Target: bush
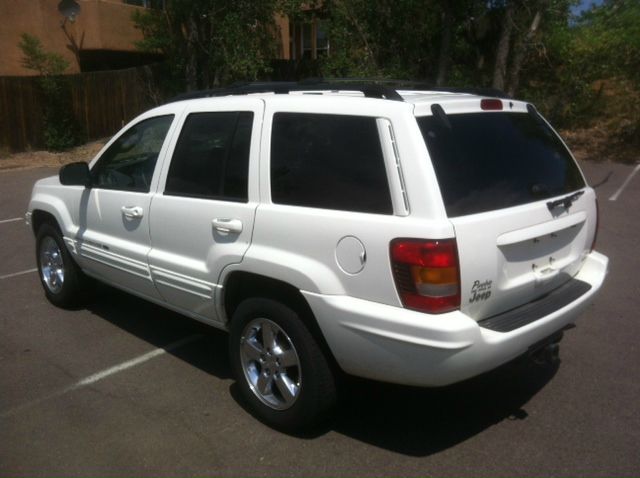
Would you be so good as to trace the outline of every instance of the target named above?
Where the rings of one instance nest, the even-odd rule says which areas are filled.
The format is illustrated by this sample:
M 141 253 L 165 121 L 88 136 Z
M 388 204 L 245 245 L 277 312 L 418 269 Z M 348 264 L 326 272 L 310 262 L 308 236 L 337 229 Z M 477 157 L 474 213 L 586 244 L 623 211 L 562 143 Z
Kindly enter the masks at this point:
M 55 151 L 66 150 L 81 143 L 82 136 L 72 113 L 69 109 L 70 99 L 70 84 L 63 74 L 70 64 L 61 55 L 45 51 L 40 40 L 35 36 L 23 33 L 19 45 L 24 55 L 23 60 L 23 66 L 39 73 L 39 84 L 43 91 L 44 102 L 43 106 L 44 140 L 45 146 L 48 150 Z

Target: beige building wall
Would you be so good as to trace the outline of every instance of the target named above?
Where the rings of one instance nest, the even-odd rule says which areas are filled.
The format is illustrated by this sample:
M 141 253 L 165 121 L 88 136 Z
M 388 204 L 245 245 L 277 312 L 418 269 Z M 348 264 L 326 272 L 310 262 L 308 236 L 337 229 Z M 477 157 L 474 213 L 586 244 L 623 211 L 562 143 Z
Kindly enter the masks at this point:
M 72 43 L 62 28 L 63 17 L 57 9 L 60 0 L 0 0 L 0 76 L 23 76 L 36 74 L 31 70 L 25 69 L 22 65 L 22 52 L 18 46 L 22 32 L 37 36 L 42 42 L 45 49 L 62 55 L 71 63 L 67 73 L 76 73 L 81 70 L 73 50 Z M 134 27 L 131 17 L 134 10 L 142 8 L 123 3 L 122 0 L 77 0 L 81 10 L 74 23 L 68 21 L 63 25 L 67 33 L 82 50 L 136 51 L 134 42 L 142 39 L 141 32 Z

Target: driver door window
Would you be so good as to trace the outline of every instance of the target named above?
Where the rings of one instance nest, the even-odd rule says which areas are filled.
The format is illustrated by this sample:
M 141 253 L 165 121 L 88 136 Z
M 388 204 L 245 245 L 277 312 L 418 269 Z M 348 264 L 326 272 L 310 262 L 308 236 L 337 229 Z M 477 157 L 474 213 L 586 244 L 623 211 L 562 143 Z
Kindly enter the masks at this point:
M 151 181 L 158 156 L 170 126 L 173 120 L 173 115 L 165 115 L 144 120 L 130 128 L 117 139 L 103 154 L 91 170 L 92 181 L 94 188 L 123 190 L 138 192 L 149 192 Z

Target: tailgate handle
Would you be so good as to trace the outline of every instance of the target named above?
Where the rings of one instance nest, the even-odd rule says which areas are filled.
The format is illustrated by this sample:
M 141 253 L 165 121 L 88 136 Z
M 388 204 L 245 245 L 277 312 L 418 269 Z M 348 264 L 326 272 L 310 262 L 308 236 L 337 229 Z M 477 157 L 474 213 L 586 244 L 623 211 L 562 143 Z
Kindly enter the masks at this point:
M 243 229 L 243 224 L 239 219 L 225 218 L 216 218 L 212 220 L 213 227 L 219 232 L 224 233 L 241 233 Z
M 534 270 L 534 274 L 536 279 L 536 284 L 541 284 L 545 283 L 554 278 L 557 277 L 561 270 L 551 267 L 550 265 L 546 267 L 538 270 Z

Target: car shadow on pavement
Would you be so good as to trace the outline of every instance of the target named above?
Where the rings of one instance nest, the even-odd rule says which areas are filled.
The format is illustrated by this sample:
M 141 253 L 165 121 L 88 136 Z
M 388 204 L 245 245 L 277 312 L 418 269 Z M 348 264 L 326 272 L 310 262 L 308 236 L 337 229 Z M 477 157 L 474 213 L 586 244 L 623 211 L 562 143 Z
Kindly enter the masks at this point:
M 528 416 L 525 407 L 528 401 L 550 381 L 558 370 L 558 365 L 538 365 L 524 357 L 490 372 L 461 383 L 441 388 L 428 389 L 402 386 L 357 379 L 349 380 L 343 393 L 344 398 L 332 428 L 342 434 L 378 447 L 411 456 L 428 456 L 461 443 L 488 428 L 504 420 L 526 420 Z
M 94 296 L 86 306 L 87 310 L 103 319 L 158 348 L 163 348 L 188 337 L 200 334 L 202 338 L 179 347 L 167 350 L 168 353 L 220 379 L 226 379 L 231 376 L 228 356 L 227 333 L 194 320 L 190 320 L 179 314 L 126 293 L 102 284 L 96 284 Z
M 303 439 L 313 439 L 333 431 L 374 446 L 411 456 L 426 456 L 447 449 L 468 439 L 503 420 L 526 420 L 528 415 L 524 408 L 528 401 L 552 379 L 558 366 L 533 364 L 531 360 L 519 359 L 493 371 L 458 384 L 436 389 L 426 389 L 388 384 L 349 377 L 342 382 L 340 404 L 330 422 L 311 432 L 295 435 Z M 195 334 L 203 338 L 167 352 L 220 379 L 231 378 L 226 333 L 195 321 L 138 298 L 103 285 L 98 285 L 94 298 L 87 307 L 89 311 L 156 347 L 163 347 Z M 233 383 L 229 393 L 243 409 L 248 411 Z

